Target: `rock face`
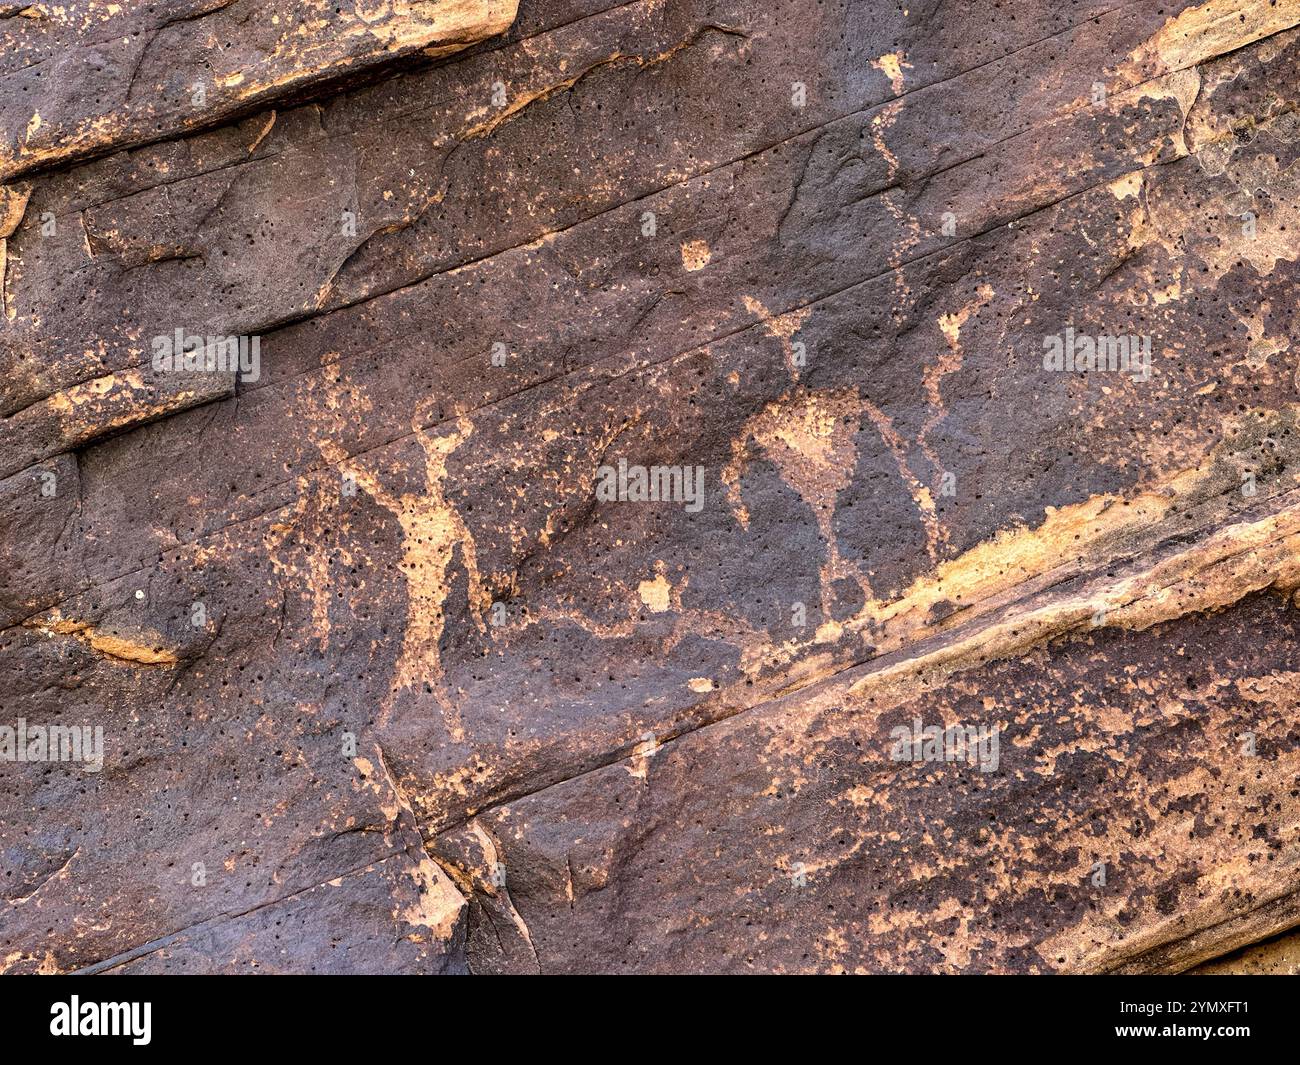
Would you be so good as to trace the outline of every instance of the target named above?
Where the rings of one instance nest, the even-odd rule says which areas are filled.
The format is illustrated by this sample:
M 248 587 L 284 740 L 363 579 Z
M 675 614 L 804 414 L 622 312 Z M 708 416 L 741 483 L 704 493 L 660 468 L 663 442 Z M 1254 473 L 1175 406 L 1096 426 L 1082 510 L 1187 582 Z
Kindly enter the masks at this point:
M 0 78 L 4 90 L 0 113 L 0 180 L 85 157 L 170 138 L 247 113 L 307 88 L 314 92 L 389 61 L 418 52 L 435 56 L 451 53 L 508 28 L 516 12 L 516 0 L 167 0 L 160 3 L 119 5 L 98 0 L 73 0 L 65 5 L 2 3 Z
M 1300 914 L 1300 374 L 1300 1 L 900 5 L 831 0 L 493 0 L 320 4 L 210 0 L 143 5 L 0 3 L 0 627 L 0 970 L 8 972 L 1074 972 L 1289 971 Z

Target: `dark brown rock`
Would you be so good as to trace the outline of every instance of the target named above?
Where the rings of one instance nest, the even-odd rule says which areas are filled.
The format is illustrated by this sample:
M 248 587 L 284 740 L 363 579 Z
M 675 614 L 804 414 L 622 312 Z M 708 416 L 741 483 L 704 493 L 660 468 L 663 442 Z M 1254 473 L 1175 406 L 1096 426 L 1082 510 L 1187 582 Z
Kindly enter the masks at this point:
M 0 4 L 0 100 L 0 180 L 111 150 L 164 139 L 213 124 L 310 88 L 316 92 L 377 66 L 412 54 L 445 55 L 505 30 L 516 14 L 516 0 L 429 0 L 376 4 L 350 0 L 276 2 L 241 0 L 173 0 L 145 5 L 73 0 L 66 3 Z
M 0 724 L 103 726 L 104 768 L 0 760 L 0 964 L 11 971 L 737 972 L 742 971 L 1182 972 L 1294 927 L 1300 780 L 1293 702 L 1300 491 L 1294 343 L 1300 259 L 1300 7 L 1251 0 L 1016 8 L 990 3 L 906 13 L 878 3 L 524 2 L 512 29 L 451 59 L 338 85 L 337 63 L 293 54 L 284 96 L 219 101 L 197 131 L 177 116 L 155 137 L 117 130 L 83 162 L 75 145 L 9 185 L 0 215 L 5 250 L 0 421 Z M 259 338 L 256 372 L 155 367 L 154 340 L 175 333 Z M 1138 372 L 1045 370 L 1046 337 L 1146 337 L 1151 358 Z M 640 504 L 604 496 L 602 467 L 701 468 L 702 496 Z M 983 761 L 895 758 L 895 731 L 913 724 L 985 728 Z M 61 118 L 67 130 L 94 112 L 74 91 Z

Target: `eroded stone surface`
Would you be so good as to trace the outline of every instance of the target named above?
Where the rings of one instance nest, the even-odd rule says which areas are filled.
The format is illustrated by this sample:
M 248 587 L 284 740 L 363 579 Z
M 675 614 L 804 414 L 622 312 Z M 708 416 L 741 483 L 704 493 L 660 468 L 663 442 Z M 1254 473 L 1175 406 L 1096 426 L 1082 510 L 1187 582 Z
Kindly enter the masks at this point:
M 1222 2 L 1016 9 L 990 3 L 920 12 L 816 0 L 525 3 L 512 30 L 453 59 L 330 96 L 330 64 L 318 64 L 315 98 L 26 178 L 0 201 L 5 251 L 0 436 L 0 722 L 102 724 L 105 768 L 2 762 L 0 962 L 13 971 L 1184 971 L 1294 926 L 1299 782 L 1294 690 L 1300 511 L 1295 344 L 1300 251 L 1300 4 Z M 997 767 L 894 760 L 890 730 L 911 722 L 1000 729 Z M 258 374 L 153 367 L 152 339 L 175 330 L 261 338 Z M 1066 332 L 1148 337 L 1152 356 L 1141 372 L 1047 372 L 1043 339 Z M 602 498 L 600 469 L 618 465 L 702 468 L 700 506 Z
M 217 122 L 307 88 L 358 75 L 370 67 L 416 53 L 446 55 L 502 31 L 513 21 L 517 0 L 305 0 L 277 2 L 238 0 L 172 0 L 148 4 L 74 0 L 58 3 L 0 4 L 0 180 L 118 148 L 164 139 Z
M 1191 971 L 1196 975 L 1300 975 L 1300 939 L 1293 933 L 1267 942 L 1246 948 L 1220 959 L 1206 963 Z

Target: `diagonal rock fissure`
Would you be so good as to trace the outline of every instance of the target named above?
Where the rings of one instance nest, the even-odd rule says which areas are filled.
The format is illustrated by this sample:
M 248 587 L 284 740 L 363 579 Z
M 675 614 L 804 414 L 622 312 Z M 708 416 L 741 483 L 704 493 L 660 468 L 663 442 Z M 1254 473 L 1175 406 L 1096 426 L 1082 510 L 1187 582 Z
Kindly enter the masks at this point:
M 1118 559 L 1105 556 L 1094 563 L 1092 584 L 1060 601 L 1041 594 L 1011 601 L 992 616 L 916 642 L 891 654 L 869 656 L 765 693 L 750 702 L 724 703 L 696 722 L 656 737 L 664 745 L 777 702 L 789 703 L 813 696 L 821 700 L 838 696 L 862 703 L 869 693 L 896 700 L 920 682 L 942 684 L 953 674 L 1003 659 L 1059 638 L 1106 627 L 1139 630 L 1195 612 L 1222 609 L 1255 592 L 1274 587 L 1290 595 L 1300 584 L 1300 494 L 1295 494 L 1278 509 L 1248 522 L 1225 519 L 1179 549 L 1135 560 L 1134 572 L 1118 578 L 1108 575 Z M 563 772 L 504 791 L 473 811 L 471 817 L 598 771 L 628 758 L 638 745 L 630 741 Z M 1189 587 L 1187 597 L 1172 609 L 1164 601 L 1167 593 L 1198 577 L 1208 578 L 1205 587 Z M 438 835 L 462 825 L 466 819 L 430 825 L 428 830 Z M 1095 623 L 1099 611 L 1104 612 L 1104 621 Z

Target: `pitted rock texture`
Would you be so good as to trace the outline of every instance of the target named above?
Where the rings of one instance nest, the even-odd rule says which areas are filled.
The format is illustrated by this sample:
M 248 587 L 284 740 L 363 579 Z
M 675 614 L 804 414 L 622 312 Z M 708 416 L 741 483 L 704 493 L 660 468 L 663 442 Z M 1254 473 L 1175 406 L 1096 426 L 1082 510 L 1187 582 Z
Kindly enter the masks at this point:
M 410 54 L 446 55 L 508 28 L 518 7 L 515 0 L 179 0 L 121 4 L 97 0 L 69 0 L 65 3 L 0 3 L 0 84 L 4 85 L 0 115 L 0 180 L 78 158 L 168 138 L 231 118 L 303 90 L 315 91 Z
M 19 88 L 0 108 L 0 728 L 102 727 L 104 764 L 0 758 L 0 970 L 8 972 L 1286 972 L 1300 915 L 1300 372 L 1300 0 L 914 5 L 838 0 L 591 0 L 295 5 L 234 3 L 0 5 L 1 78 Z M 256 363 L 174 367 L 156 357 L 175 334 L 256 339 Z M 899 744 L 899 734 L 953 726 L 983 737 L 979 759 Z M 641 468 L 664 469 L 665 500 L 623 491 Z M 1052 363 L 1053 340 L 1101 358 L 1080 370 Z

